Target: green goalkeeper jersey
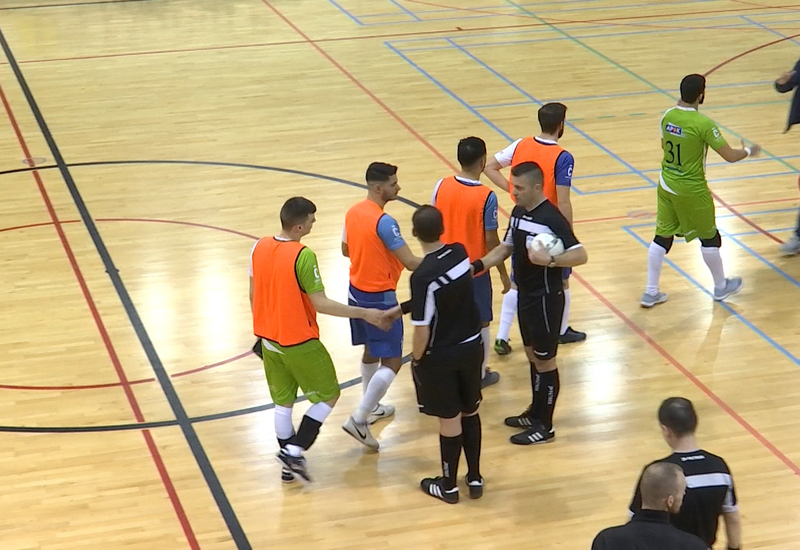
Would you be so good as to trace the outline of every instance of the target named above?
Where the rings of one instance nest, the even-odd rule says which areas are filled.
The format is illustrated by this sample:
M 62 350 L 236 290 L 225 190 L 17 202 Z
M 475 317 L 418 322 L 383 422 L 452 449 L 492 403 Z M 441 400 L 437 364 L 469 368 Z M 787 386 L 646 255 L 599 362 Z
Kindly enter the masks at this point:
M 709 145 L 716 151 L 727 143 L 713 120 L 691 108 L 677 106 L 666 111 L 661 120 L 660 126 L 663 154 L 661 177 L 661 184 L 674 193 L 681 196 L 693 196 L 703 194 L 708 189 L 705 172 L 707 152 Z

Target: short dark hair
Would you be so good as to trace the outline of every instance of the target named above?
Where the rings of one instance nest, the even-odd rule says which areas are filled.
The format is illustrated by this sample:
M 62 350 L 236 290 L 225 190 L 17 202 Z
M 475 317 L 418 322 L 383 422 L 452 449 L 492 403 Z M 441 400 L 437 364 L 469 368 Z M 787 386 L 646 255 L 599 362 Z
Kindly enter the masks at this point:
M 538 111 L 538 118 L 542 132 L 550 134 L 555 134 L 558 130 L 560 124 L 565 121 L 567 108 L 564 104 L 556 102 L 544 104 Z
M 286 230 L 290 229 L 294 226 L 302 223 L 306 221 L 308 216 L 316 212 L 316 207 L 314 203 L 303 197 L 293 197 L 287 200 L 282 207 L 280 213 L 280 217 L 282 228 Z
M 387 183 L 391 177 L 397 173 L 398 167 L 393 165 L 381 162 L 373 162 L 368 166 L 365 178 L 368 183 Z
M 642 504 L 656 505 L 670 496 L 675 496 L 678 492 L 678 484 L 680 476 L 684 475 L 683 471 L 680 466 L 669 462 L 655 462 L 644 469 L 640 483 L 640 487 L 642 499 Z
M 472 136 L 461 139 L 458 145 L 457 153 L 458 161 L 462 167 L 471 167 L 475 165 L 480 161 L 486 157 L 487 153 L 486 144 L 481 138 Z
M 529 162 L 523 162 L 512 168 L 511 172 L 512 176 L 519 178 L 523 178 L 534 184 L 543 184 L 543 173 L 540 167 L 537 163 L 531 161 Z
M 681 82 L 680 86 L 681 100 L 686 103 L 692 104 L 696 102 L 705 91 L 706 84 L 706 80 L 704 76 L 699 74 L 691 74 L 684 77 Z
M 695 432 L 698 424 L 698 420 L 696 412 L 691 401 L 685 398 L 679 397 L 672 397 L 663 401 L 658 412 L 658 419 L 660 423 L 668 428 L 674 433 L 679 436 L 691 434 Z
M 423 205 L 416 210 L 412 217 L 413 228 L 415 236 L 425 243 L 432 243 L 439 240 L 444 231 L 444 227 L 442 214 L 436 207 L 429 205 Z

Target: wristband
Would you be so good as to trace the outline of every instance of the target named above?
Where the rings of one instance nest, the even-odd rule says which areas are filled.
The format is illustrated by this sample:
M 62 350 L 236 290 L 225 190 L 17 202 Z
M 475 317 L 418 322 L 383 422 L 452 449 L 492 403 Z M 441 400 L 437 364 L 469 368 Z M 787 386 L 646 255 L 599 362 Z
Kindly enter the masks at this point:
M 410 313 L 412 308 L 412 302 L 413 301 L 409 300 L 400 304 L 401 310 L 403 315 Z
M 472 263 L 472 266 L 474 270 L 474 273 L 479 273 L 483 271 L 484 271 L 484 264 L 482 260 L 478 259 Z
M 748 158 L 750 156 L 752 152 L 752 148 L 748 146 L 746 146 L 743 148 L 747 155 Z M 734 550 L 736 550 L 735 548 Z

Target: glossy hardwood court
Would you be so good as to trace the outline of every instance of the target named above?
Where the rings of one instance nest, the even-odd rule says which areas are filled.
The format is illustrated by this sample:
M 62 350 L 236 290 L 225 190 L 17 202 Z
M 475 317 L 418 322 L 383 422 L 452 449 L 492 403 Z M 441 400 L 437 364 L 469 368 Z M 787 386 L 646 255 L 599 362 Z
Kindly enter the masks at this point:
M 789 0 L 549 0 L 5 0 L 0 4 L 2 119 L 0 123 L 0 312 L 0 469 L 3 549 L 456 548 L 587 548 L 598 530 L 627 520 L 627 505 L 642 465 L 667 453 L 654 416 L 660 400 L 676 394 L 691 398 L 700 412 L 700 443 L 730 463 L 740 498 L 745 548 L 800 549 L 800 259 L 779 257 L 777 246 L 797 220 L 799 156 L 797 133 L 782 134 L 789 98 L 775 93 L 771 81 L 794 65 L 800 51 L 800 5 Z M 452 172 L 458 138 L 478 134 L 495 153 L 515 138 L 537 132 L 537 105 L 556 99 L 568 104 L 569 125 L 561 143 L 576 156 L 573 202 L 578 233 L 591 259 L 573 278 L 573 326 L 590 334 L 587 343 L 561 348 L 561 398 L 556 412 L 557 442 L 542 448 L 512 448 L 502 418 L 523 408 L 529 398 L 528 370 L 516 328 L 512 332 L 513 355 L 490 361 L 503 379 L 483 394 L 485 498 L 449 507 L 421 494 L 417 481 L 439 469 L 436 422 L 417 413 L 410 373 L 404 368 L 385 400 L 397 406 L 396 419 L 376 425 L 382 447 L 379 454 L 366 453 L 339 428 L 360 398 L 359 350 L 350 346 L 347 321 L 323 317 L 322 332 L 345 390 L 308 459 L 317 483 L 305 490 L 280 483 L 269 395 L 260 362 L 253 354 L 247 286 L 248 256 L 254 237 L 278 231 L 277 213 L 284 199 L 300 193 L 316 201 L 318 223 L 305 242 L 317 252 L 329 296 L 346 300 L 348 262 L 338 251 L 344 210 L 363 196 L 362 172 L 373 159 L 398 164 L 404 202 L 389 205 L 410 242 L 411 204 L 428 202 L 435 181 Z M 709 175 L 717 200 L 727 271 L 745 277 L 745 290 L 726 304 L 711 303 L 711 281 L 696 245 L 675 245 L 661 281 L 671 301 L 650 311 L 640 309 L 660 156 L 657 126 L 662 111 L 674 104 L 679 80 L 692 71 L 710 75 L 705 109 L 735 146 L 741 137 L 763 144 L 764 156 L 730 166 L 710 154 Z M 405 275 L 399 293 L 409 295 Z

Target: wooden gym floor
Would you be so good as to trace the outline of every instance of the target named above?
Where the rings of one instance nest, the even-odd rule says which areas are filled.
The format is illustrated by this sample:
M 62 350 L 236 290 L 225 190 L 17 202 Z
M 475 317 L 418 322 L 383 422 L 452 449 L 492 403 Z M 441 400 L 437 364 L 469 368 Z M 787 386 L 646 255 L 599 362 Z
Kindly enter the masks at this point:
M 527 2 L 504 0 L 5 0 L 0 4 L 2 117 L 0 136 L 0 312 L 0 442 L 2 549 L 219 548 L 587 548 L 598 529 L 627 520 L 626 507 L 642 465 L 667 453 L 654 417 L 661 399 L 680 394 L 696 402 L 702 445 L 728 459 L 737 483 L 747 548 L 800 548 L 800 312 L 800 260 L 779 258 L 777 247 L 797 219 L 798 133 L 782 135 L 789 97 L 776 95 L 770 82 L 799 57 L 800 5 L 789 0 L 575 0 Z M 512 139 L 537 132 L 536 106 L 552 99 L 566 102 L 570 123 L 562 142 L 576 157 L 574 200 L 577 231 L 591 259 L 573 278 L 573 326 L 590 334 L 587 343 L 562 348 L 557 442 L 544 448 L 512 448 L 501 418 L 522 409 L 529 398 L 528 369 L 514 328 L 512 356 L 490 360 L 503 379 L 485 392 L 483 468 L 487 482 L 485 498 L 448 507 L 419 493 L 418 479 L 438 471 L 436 422 L 418 414 L 407 368 L 385 398 L 398 407 L 395 420 L 378 425 L 382 452 L 369 455 L 338 428 L 359 400 L 359 350 L 350 346 L 346 320 L 322 318 L 322 333 L 346 389 L 308 458 L 316 483 L 307 490 L 280 484 L 268 391 L 259 361 L 253 354 L 247 287 L 248 253 L 255 237 L 276 231 L 279 206 L 298 193 L 316 201 L 318 223 L 306 241 L 318 253 L 329 296 L 345 300 L 348 264 L 338 251 L 344 210 L 363 196 L 363 170 L 373 159 L 396 163 L 406 201 L 389 205 L 410 242 L 410 204 L 428 202 L 435 181 L 452 172 L 457 139 L 472 134 L 484 137 L 493 154 Z M 717 120 L 732 144 L 744 137 L 765 146 L 762 158 L 727 167 L 713 152 L 708 161 L 729 272 L 744 275 L 746 289 L 727 304 L 712 304 L 708 274 L 695 245 L 675 245 L 661 283 L 672 299 L 651 312 L 640 310 L 659 159 L 659 114 L 675 103 L 679 79 L 692 71 L 710 74 L 705 112 Z

